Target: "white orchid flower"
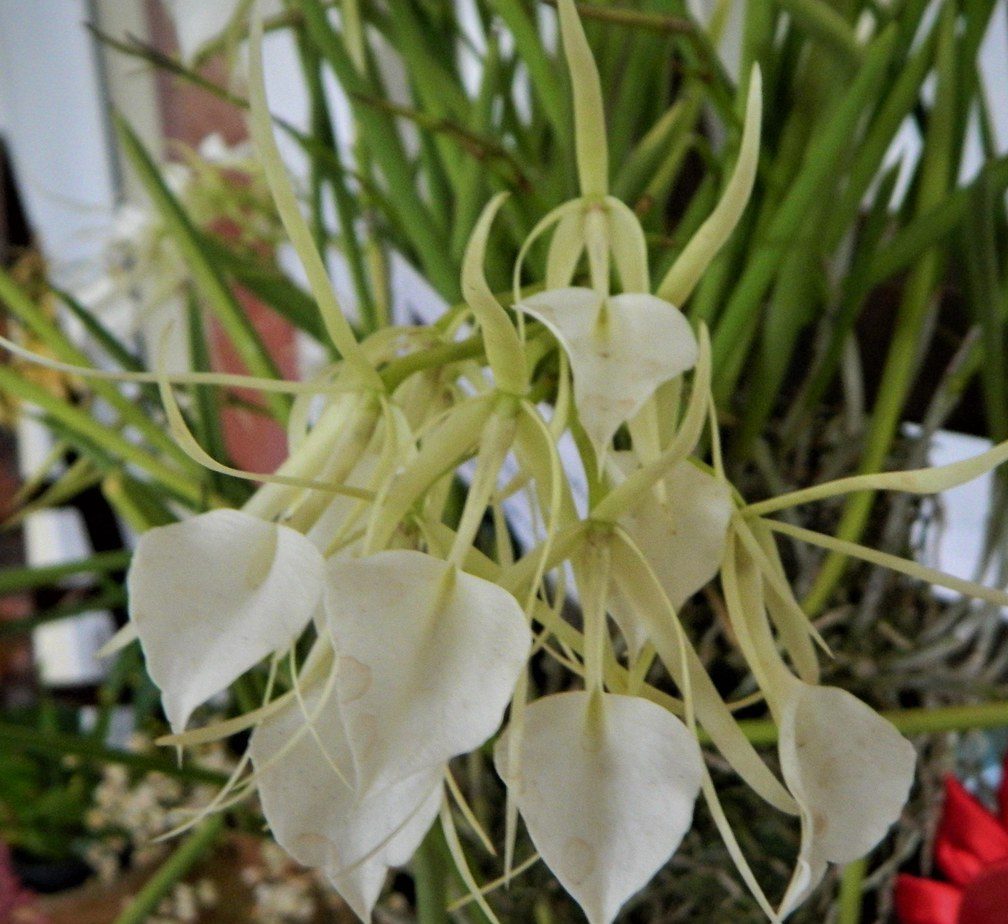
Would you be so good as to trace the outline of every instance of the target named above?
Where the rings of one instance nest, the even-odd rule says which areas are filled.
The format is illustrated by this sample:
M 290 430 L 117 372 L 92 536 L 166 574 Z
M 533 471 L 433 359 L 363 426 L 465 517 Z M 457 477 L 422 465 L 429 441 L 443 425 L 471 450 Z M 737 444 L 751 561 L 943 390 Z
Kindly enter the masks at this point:
M 493 583 L 459 571 L 455 566 L 418 551 L 383 551 L 363 558 L 332 560 L 327 567 L 325 603 L 327 629 L 337 654 L 336 682 L 337 696 L 349 743 L 356 787 L 360 794 L 387 787 L 479 747 L 497 730 L 517 679 L 526 662 L 532 639 L 521 608 L 513 596 Z
M 719 203 L 652 294 L 642 229 L 630 210 L 608 195 L 608 162 L 598 76 L 571 0 L 559 0 L 562 41 L 572 76 L 580 197 L 543 218 L 521 251 L 552 227 L 545 290 L 515 305 L 550 329 L 567 359 L 550 422 L 533 405 L 531 376 L 547 336 L 530 343 L 487 286 L 482 267 L 487 239 L 502 196 L 487 204 L 462 261 L 462 290 L 487 360 L 430 369 L 448 383 L 438 392 L 389 384 L 397 333 L 358 343 L 338 304 L 275 149 L 261 77 L 261 24 L 253 29 L 251 97 L 253 128 L 278 209 L 303 262 L 326 329 L 342 359 L 320 417 L 309 427 L 309 387 L 300 393 L 290 426 L 291 457 L 241 511 L 217 510 L 144 535 L 130 570 L 131 615 L 178 743 L 185 744 L 252 728 L 248 757 L 255 772 L 237 785 L 258 788 L 267 821 L 279 843 L 299 861 L 323 870 L 361 919 L 369 919 L 389 868 L 407 862 L 440 812 L 452 854 L 475 900 L 484 902 L 454 832 L 443 788 L 449 761 L 490 741 L 510 705 L 511 723 L 495 748 L 495 765 L 507 785 L 505 879 L 510 876 L 518 814 L 542 858 L 594 924 L 608 924 L 680 846 L 701 789 L 737 868 L 772 921 L 789 914 L 821 880 L 828 863 L 846 863 L 874 847 L 899 815 L 913 777 L 914 750 L 885 719 L 843 690 L 817 685 L 816 633 L 794 598 L 772 541 L 772 529 L 826 544 L 818 534 L 758 518 L 778 500 L 743 507 L 725 478 L 710 390 L 710 345 L 703 324 L 695 337 L 680 309 L 740 216 L 752 188 L 759 145 L 760 76 L 752 76 L 738 162 Z M 719 571 L 735 637 L 778 725 L 781 780 L 747 740 L 679 623 L 676 609 Z M 790 886 L 776 913 L 747 865 L 702 762 L 696 720 L 741 777 L 768 803 L 801 819 L 801 847 Z M 587 521 L 579 521 L 554 444 L 568 423 L 569 391 L 597 460 L 604 461 L 619 427 L 628 423 L 634 461 L 621 472 L 595 471 Z M 515 562 L 499 517 L 497 562 L 475 547 L 486 511 L 500 512 L 502 463 L 513 452 L 521 471 L 509 490 L 529 490 L 546 526 L 543 544 Z M 269 690 L 260 709 L 210 728 L 183 731 L 195 707 L 272 655 Z M 527 701 L 532 619 L 543 627 L 542 649 L 583 677 L 584 689 Z M 564 594 L 547 606 L 543 575 L 569 560 L 578 584 L 584 628 L 557 618 Z M 456 529 L 448 527 L 443 497 L 460 464 L 475 456 L 477 465 Z M 681 699 L 645 686 L 653 657 L 661 658 Z M 204 461 L 172 398 L 165 398 L 172 427 L 193 457 Z M 689 460 L 709 419 L 714 475 Z M 625 667 L 610 635 L 609 614 L 616 618 L 630 649 Z M 677 388 L 659 389 L 696 367 L 681 415 Z M 314 631 L 314 643 L 299 669 L 294 644 Z M 291 665 L 289 690 L 275 671 L 285 653 Z M 572 286 L 585 254 L 590 286 Z M 660 419 L 659 404 L 673 391 L 674 412 Z M 780 506 L 820 496 L 800 493 Z M 248 476 L 208 460 L 217 471 Z
M 898 819 L 907 800 L 914 777 L 916 754 L 912 745 L 888 721 L 848 692 L 835 687 L 811 685 L 792 678 L 787 692 L 780 696 L 779 752 L 784 779 L 801 808 L 801 847 L 796 869 L 780 908 L 781 917 L 791 914 L 823 878 L 828 863 L 847 864 L 870 853 Z
M 575 114 L 575 146 L 582 196 L 555 209 L 538 223 L 523 245 L 516 262 L 514 284 L 518 309 L 544 323 L 555 335 L 571 362 L 576 408 L 598 458 L 602 460 L 615 432 L 644 408 L 659 387 L 692 367 L 697 357 L 697 340 L 680 309 L 703 272 L 735 227 L 751 193 L 758 157 L 761 114 L 761 81 L 758 67 L 751 78 L 738 162 L 722 198 L 658 286 L 657 296 L 651 295 L 644 234 L 635 215 L 624 204 L 608 195 L 608 156 L 600 79 L 572 0 L 562 0 L 558 5 L 563 43 L 570 72 Z M 555 225 L 547 261 L 546 291 L 523 300 L 518 297 L 522 261 L 533 241 Z M 587 254 L 591 288 L 570 287 L 582 254 Z M 615 262 L 623 292 L 610 295 L 610 258 Z
M 359 559 L 336 559 L 327 567 L 325 624 L 336 660 L 329 680 L 297 703 L 291 703 L 254 729 L 250 747 L 264 813 L 279 843 L 300 862 L 322 869 L 362 920 L 368 920 L 388 868 L 409 860 L 439 812 L 445 764 L 453 757 L 481 746 L 497 729 L 529 652 L 531 636 L 515 598 L 493 583 L 457 571 L 453 565 L 414 551 L 389 551 Z
M 252 761 L 257 771 L 257 788 L 264 812 L 276 841 L 299 863 L 322 870 L 361 919 L 368 921 L 389 867 L 401 865 L 408 860 L 434 821 L 441 803 L 442 769 L 433 768 L 361 798 L 346 780 L 352 778 L 352 755 L 335 693 L 320 685 L 304 696 L 303 709 L 294 704 L 263 721 L 253 732 L 249 744 Z
M 336 558 L 326 564 L 316 546 L 300 533 L 239 511 L 218 511 L 144 533 L 129 573 L 131 611 L 153 680 L 159 684 L 173 730 L 181 731 L 193 709 L 271 653 L 289 649 L 323 602 L 323 645 L 334 647 L 332 674 L 297 702 L 288 695 L 281 708 L 271 709 L 253 733 L 250 749 L 266 817 L 281 844 L 298 860 L 322 868 L 365 920 L 388 867 L 407 861 L 437 814 L 445 763 L 480 746 L 497 730 L 531 646 L 531 635 L 518 602 L 498 585 L 458 571 L 454 565 L 414 551 L 387 551 L 357 559 Z
M 743 544 L 734 537 L 722 574 L 727 607 L 738 642 L 751 666 L 779 728 L 779 753 L 784 780 L 799 806 L 801 822 L 801 845 L 795 871 L 778 913 L 783 917 L 795 909 L 821 880 L 829 862 L 847 863 L 870 852 L 898 819 L 913 782 L 917 753 L 890 723 L 864 703 L 842 689 L 807 683 L 792 675 L 777 650 L 764 605 L 764 577 Z

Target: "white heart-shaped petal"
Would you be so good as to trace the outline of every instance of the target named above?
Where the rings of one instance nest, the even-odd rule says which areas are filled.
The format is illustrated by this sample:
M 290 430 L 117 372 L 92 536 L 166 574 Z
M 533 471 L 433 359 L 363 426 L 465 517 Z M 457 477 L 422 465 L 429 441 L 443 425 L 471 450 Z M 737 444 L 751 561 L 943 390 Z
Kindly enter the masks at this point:
M 733 508 L 730 486 L 686 461 L 678 464 L 664 480 L 664 496 L 653 490 L 635 507 L 622 517 L 619 522 L 643 553 L 673 607 L 678 610 L 685 601 L 716 576 L 721 567 L 727 544 L 727 533 Z M 635 657 L 647 638 L 647 631 L 617 592 L 612 598 L 612 611 Z
M 336 687 L 353 758 L 358 792 L 380 789 L 422 771 L 442 766 L 448 759 L 478 747 L 496 731 L 529 652 L 532 639 L 521 608 L 511 595 L 493 583 L 456 570 L 451 564 L 418 551 L 385 551 L 360 559 L 330 561 L 324 600 L 330 635 L 340 656 L 341 678 Z
M 626 293 L 603 299 L 591 289 L 573 287 L 542 292 L 522 301 L 520 308 L 550 328 L 570 358 L 573 376 L 575 401 L 582 424 L 600 457 L 621 424 L 636 414 L 658 386 L 684 372 L 695 364 L 698 354 L 697 340 L 686 318 L 671 304 L 647 293 Z
M 802 846 L 796 878 L 785 901 L 785 912 L 792 910 L 819 881 L 828 862 L 846 864 L 867 854 L 882 838 L 899 817 L 913 783 L 916 755 L 913 747 L 892 724 L 846 690 L 794 681 L 781 709 L 779 751 L 783 776 L 802 811 Z
M 640 698 L 620 695 L 571 692 L 544 697 L 525 707 L 522 734 L 514 765 L 508 766 L 507 732 L 495 748 L 495 765 L 515 799 L 536 848 L 562 885 L 579 903 L 592 924 L 609 924 L 629 897 L 642 888 L 675 851 L 690 826 L 703 771 L 699 745 L 683 723 L 662 707 Z
M 277 842 L 299 863 L 321 869 L 362 920 L 368 920 L 389 867 L 405 863 L 419 845 L 439 810 L 442 773 L 440 768 L 429 770 L 360 799 L 345 779 L 352 771 L 352 757 L 334 693 L 323 703 L 321 686 L 304 696 L 304 710 L 297 702 L 266 719 L 252 734 L 249 745 L 263 811 Z
M 174 524 L 149 530 L 140 537 L 127 578 L 131 617 L 143 648 L 150 676 L 162 691 L 163 707 L 174 732 L 182 731 L 194 709 L 272 652 L 287 648 L 305 628 L 322 596 L 325 564 L 317 548 L 301 533 L 237 510 L 217 510 Z

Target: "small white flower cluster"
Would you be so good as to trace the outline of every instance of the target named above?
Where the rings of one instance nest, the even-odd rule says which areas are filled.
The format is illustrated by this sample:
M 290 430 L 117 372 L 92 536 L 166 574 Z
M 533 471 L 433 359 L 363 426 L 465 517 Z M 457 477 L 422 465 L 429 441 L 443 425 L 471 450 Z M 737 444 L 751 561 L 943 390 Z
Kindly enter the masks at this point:
M 85 825 L 94 836 L 86 847 L 85 858 L 102 882 L 111 882 L 122 872 L 124 859 L 128 856 L 130 866 L 136 868 L 148 866 L 162 860 L 170 846 L 157 840 L 212 800 L 217 790 L 207 784 L 187 785 L 176 779 L 157 772 L 148 773 L 137 779 L 132 778 L 130 769 L 118 764 L 106 764 L 102 769 L 102 777 L 93 794 L 93 805 L 85 815 Z M 220 746 L 207 751 L 205 766 L 231 770 L 233 763 Z M 134 736 L 129 749 L 140 754 L 150 749 L 152 743 L 140 736 Z
M 216 886 L 210 879 L 202 879 L 193 884 L 184 882 L 176 883 L 168 896 L 159 903 L 155 914 L 148 919 L 150 924 L 193 924 L 204 917 L 203 912 L 216 908 L 219 898 Z
M 263 865 L 247 866 L 242 869 L 242 881 L 252 890 L 255 902 L 253 910 L 254 920 L 263 924 L 295 924 L 313 919 L 318 910 L 317 896 L 324 881 L 315 871 L 306 871 L 298 867 L 281 848 L 264 841 L 260 850 Z

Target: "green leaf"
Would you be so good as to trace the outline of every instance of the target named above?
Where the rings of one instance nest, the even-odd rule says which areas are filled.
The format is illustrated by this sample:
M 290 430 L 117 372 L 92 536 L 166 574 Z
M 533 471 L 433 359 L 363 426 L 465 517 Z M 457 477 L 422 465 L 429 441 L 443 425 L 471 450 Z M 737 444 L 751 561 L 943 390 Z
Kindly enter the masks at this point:
M 98 422 L 91 415 L 63 399 L 54 395 L 41 386 L 24 378 L 8 366 L 0 365 L 0 389 L 24 401 L 35 405 L 64 427 L 68 433 L 79 439 L 86 452 L 94 446 L 128 464 L 133 464 L 144 470 L 167 490 L 186 503 L 199 505 L 204 497 L 199 482 L 123 436 L 119 431 Z
M 0 570 L 0 596 L 46 587 L 54 586 L 67 577 L 80 574 L 101 574 L 123 570 L 128 566 L 131 554 L 128 550 L 97 553 L 90 557 L 53 565 L 17 567 Z

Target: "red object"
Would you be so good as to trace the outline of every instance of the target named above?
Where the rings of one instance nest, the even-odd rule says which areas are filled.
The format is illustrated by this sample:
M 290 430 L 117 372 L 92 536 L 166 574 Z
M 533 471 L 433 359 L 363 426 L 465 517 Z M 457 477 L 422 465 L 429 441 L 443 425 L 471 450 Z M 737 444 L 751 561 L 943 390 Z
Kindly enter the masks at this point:
M 900 924 L 1008 924 L 1008 755 L 1006 755 L 997 815 L 990 812 L 969 793 L 955 777 L 949 776 L 945 783 L 946 796 L 935 844 L 935 862 L 947 881 L 902 874 L 897 879 L 895 890 L 896 913 Z
M 32 916 L 28 910 L 35 900 L 34 894 L 24 888 L 18 879 L 12 867 L 9 848 L 4 843 L 0 843 L 0 922 L 29 921 L 41 919 Z

